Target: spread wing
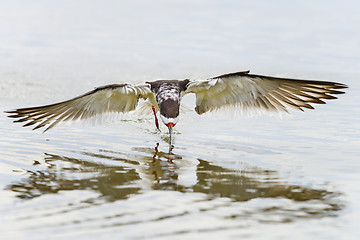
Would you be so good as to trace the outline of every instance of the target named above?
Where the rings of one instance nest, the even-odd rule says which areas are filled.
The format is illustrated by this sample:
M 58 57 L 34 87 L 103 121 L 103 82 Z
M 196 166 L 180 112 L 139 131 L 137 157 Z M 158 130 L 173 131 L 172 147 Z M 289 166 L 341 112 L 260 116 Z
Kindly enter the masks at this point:
M 113 84 L 96 88 L 89 92 L 69 100 L 49 105 L 17 109 L 12 111 L 6 111 L 11 114 L 10 118 L 20 118 L 13 122 L 26 122 L 25 126 L 37 124 L 33 130 L 49 125 L 44 132 L 55 126 L 62 121 L 66 121 L 91 118 L 104 113 L 117 112 L 128 112 L 134 110 L 136 107 L 140 98 L 147 99 L 152 94 L 149 85 L 135 85 L 135 86 L 127 84 Z
M 232 106 L 239 107 L 243 110 L 254 109 L 263 109 L 273 111 L 283 111 L 287 112 L 288 107 L 290 107 L 303 111 L 303 108 L 313 109 L 310 103 L 325 104 L 322 99 L 336 99 L 335 94 L 342 94 L 343 92 L 336 89 L 348 88 L 345 84 L 333 82 L 306 80 L 301 80 L 264 76 L 251 74 L 248 71 L 226 74 L 205 80 L 198 80 L 192 81 L 187 85 L 187 89 L 185 93 L 196 93 L 196 106 L 195 111 L 199 114 L 219 109 L 226 106 Z

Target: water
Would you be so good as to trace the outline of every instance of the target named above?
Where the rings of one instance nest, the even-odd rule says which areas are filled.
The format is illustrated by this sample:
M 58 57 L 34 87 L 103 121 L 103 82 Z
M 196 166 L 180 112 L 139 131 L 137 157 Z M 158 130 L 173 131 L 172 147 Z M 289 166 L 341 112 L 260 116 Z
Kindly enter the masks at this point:
M 175 129 L 173 154 L 168 154 L 168 135 L 165 127 L 157 133 L 151 116 L 129 115 L 107 119 L 101 124 L 64 124 L 44 134 L 14 124 L 4 114 L 0 114 L 0 192 L 1 239 L 107 239 L 116 237 L 123 239 L 236 239 L 240 238 L 255 239 L 358 239 L 360 235 L 358 228 L 360 193 L 358 186 L 360 179 L 360 136 L 359 31 L 358 2 L 339 3 L 335 1 L 270 2 L 254 1 L 247 3 L 236 1 L 153 1 L 104 1 L 64 1 L 60 3 L 37 1 L 11 1 L 2 3 L 0 18 L 0 109 L 4 110 L 54 102 L 74 97 L 101 85 L 124 82 L 135 83 L 158 79 L 205 78 L 224 73 L 249 69 L 258 74 L 339 81 L 351 86 L 345 95 L 305 113 L 294 112 L 291 116 L 230 117 L 228 113 L 199 116 L 191 111 L 185 111 Z M 194 108 L 194 98 L 190 96 L 183 99 L 188 109 Z

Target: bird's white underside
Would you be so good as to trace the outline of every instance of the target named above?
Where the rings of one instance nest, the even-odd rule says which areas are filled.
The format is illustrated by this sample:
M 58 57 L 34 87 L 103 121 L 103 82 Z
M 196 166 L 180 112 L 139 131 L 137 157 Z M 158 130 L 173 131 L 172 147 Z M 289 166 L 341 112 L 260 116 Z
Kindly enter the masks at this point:
M 161 118 L 165 125 L 169 124 L 170 123 L 176 124 L 178 122 L 179 118 L 180 117 L 173 118 L 169 118 L 165 117 L 162 115 L 160 115 Z

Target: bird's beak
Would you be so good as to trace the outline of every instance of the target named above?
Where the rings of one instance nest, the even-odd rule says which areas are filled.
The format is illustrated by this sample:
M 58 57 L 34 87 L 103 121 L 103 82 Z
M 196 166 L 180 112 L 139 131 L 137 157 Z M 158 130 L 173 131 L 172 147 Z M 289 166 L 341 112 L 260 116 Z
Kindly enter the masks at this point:
M 169 139 L 169 149 L 173 148 L 172 147 L 172 136 L 173 128 L 175 125 L 175 124 L 171 122 L 165 125 L 168 127 L 169 131 L 170 138 Z
M 167 124 L 165 125 L 167 126 L 169 130 L 169 133 L 171 136 L 173 128 L 175 125 L 174 123 L 170 122 Z
M 169 131 L 170 139 L 169 143 L 170 141 L 170 145 L 171 147 L 172 138 L 173 126 L 169 126 Z
M 173 126 L 171 125 L 168 126 L 169 132 L 170 136 L 171 135 L 173 130 Z

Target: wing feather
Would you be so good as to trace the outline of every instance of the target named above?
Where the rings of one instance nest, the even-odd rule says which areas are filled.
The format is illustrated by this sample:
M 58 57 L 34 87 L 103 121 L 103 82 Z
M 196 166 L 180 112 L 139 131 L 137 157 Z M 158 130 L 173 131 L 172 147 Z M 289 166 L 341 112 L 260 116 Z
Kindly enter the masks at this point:
M 219 109 L 226 106 L 232 106 L 239 107 L 243 110 L 256 109 L 262 109 L 272 111 L 283 111 L 287 112 L 289 107 L 303 111 L 303 108 L 313 109 L 312 103 L 322 104 L 326 103 L 322 99 L 336 99 L 335 94 L 341 94 L 345 92 L 336 89 L 348 88 L 345 84 L 327 81 L 305 80 L 282 78 L 258 75 L 250 74 L 248 71 L 221 75 L 217 77 L 204 80 L 195 80 L 188 83 L 186 93 L 196 93 L 196 106 L 195 110 L 199 114 Z
M 25 127 L 37 124 L 33 129 L 33 130 L 44 127 L 48 125 L 44 132 L 52 128 L 62 121 L 67 121 L 81 119 L 81 120 L 86 119 L 100 115 L 104 113 L 119 112 L 128 112 L 134 110 L 136 107 L 140 98 L 145 99 L 149 98 L 152 93 L 148 84 L 143 85 L 113 84 L 96 88 L 89 92 L 75 98 L 65 101 L 48 105 L 36 107 L 22 108 L 7 112 L 11 118 L 19 118 L 13 122 L 26 122 L 23 126 Z

